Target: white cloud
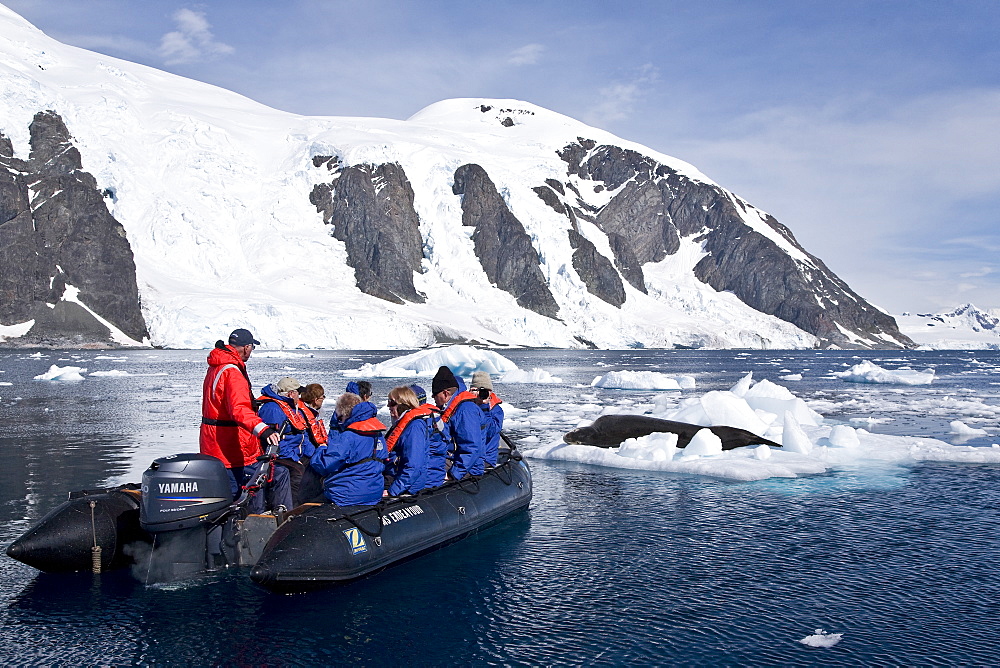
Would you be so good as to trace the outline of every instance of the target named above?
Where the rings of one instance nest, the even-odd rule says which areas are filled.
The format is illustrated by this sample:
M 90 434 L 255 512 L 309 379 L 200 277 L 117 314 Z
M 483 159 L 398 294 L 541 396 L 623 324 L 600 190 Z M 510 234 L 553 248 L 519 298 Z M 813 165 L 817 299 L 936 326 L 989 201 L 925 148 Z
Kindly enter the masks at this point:
M 508 63 L 517 66 L 532 65 L 537 63 L 545 49 L 544 45 L 532 43 L 521 47 L 511 52 L 508 58 Z
M 233 47 L 221 42 L 216 41 L 203 12 L 198 12 L 184 8 L 177 11 L 173 17 L 176 23 L 178 30 L 167 33 L 161 38 L 159 53 L 167 65 L 172 65 L 190 63 L 216 56 L 229 54 L 234 51 Z
M 995 270 L 993 268 L 984 266 L 977 270 L 973 271 L 967 272 L 960 274 L 960 278 L 974 278 L 983 277 L 988 275 L 994 273 Z
M 613 122 L 627 119 L 633 114 L 636 103 L 659 78 L 659 74 L 657 68 L 651 64 L 645 64 L 628 80 L 613 83 L 600 89 L 598 93 L 598 103 L 586 113 L 585 119 L 589 124 L 601 127 Z

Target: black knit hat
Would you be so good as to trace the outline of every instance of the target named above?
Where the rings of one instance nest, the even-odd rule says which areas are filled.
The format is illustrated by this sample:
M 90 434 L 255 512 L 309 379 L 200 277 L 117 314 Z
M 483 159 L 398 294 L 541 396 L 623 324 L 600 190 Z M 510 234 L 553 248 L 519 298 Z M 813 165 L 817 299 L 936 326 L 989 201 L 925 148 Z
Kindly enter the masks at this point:
M 448 366 L 440 366 L 432 381 L 432 389 L 431 394 L 435 395 L 443 390 L 451 388 L 458 389 L 458 381 Z

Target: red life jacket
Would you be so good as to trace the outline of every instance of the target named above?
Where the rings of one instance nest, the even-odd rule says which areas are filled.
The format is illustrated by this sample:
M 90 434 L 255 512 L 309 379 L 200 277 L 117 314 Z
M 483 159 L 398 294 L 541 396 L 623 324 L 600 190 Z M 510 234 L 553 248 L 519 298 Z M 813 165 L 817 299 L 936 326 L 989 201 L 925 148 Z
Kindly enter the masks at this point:
M 262 395 L 256 400 L 262 405 L 267 402 L 274 402 L 279 406 L 293 428 L 300 432 L 305 431 L 308 427 L 310 422 L 305 415 L 305 407 L 297 400 L 295 400 L 295 407 L 291 406 L 289 402 Z
M 501 399 L 491 391 L 489 396 L 488 401 L 489 410 L 492 410 L 496 406 L 503 402 Z
M 394 447 L 410 422 L 416 419 L 432 415 L 436 411 L 426 404 L 425 404 L 416 408 L 408 409 L 390 429 L 386 435 L 387 448 L 389 452 L 393 451 Z
M 440 420 L 444 423 L 448 423 L 460 404 L 469 401 L 474 401 L 478 400 L 478 394 L 467 390 L 456 394 L 452 399 L 451 403 L 442 411 Z
M 310 428 L 309 432 L 311 439 L 316 446 L 328 443 L 328 434 L 323 419 L 318 417 L 318 411 L 314 411 L 310 406 L 306 405 L 305 412 Z

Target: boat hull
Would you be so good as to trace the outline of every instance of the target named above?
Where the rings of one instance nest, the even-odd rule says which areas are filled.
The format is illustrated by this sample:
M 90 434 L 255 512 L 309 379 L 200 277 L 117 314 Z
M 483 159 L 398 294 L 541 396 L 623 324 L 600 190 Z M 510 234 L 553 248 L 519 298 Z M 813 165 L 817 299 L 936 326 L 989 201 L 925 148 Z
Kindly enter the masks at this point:
M 465 479 L 412 497 L 390 500 L 369 509 L 342 509 L 330 504 L 313 506 L 288 518 L 272 535 L 251 573 L 251 580 L 270 590 L 285 593 L 300 592 L 358 579 L 397 563 L 452 543 L 528 507 L 532 494 L 530 471 L 524 461 L 512 460 L 475 479 Z

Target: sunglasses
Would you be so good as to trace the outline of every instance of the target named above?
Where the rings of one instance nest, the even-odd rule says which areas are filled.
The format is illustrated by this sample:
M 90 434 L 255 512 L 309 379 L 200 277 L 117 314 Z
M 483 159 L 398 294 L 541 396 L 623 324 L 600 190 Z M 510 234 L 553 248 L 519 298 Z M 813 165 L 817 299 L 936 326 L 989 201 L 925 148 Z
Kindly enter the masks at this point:
M 390 408 L 396 407 L 398 404 L 397 402 L 391 399 L 390 398 L 387 402 L 387 407 Z

